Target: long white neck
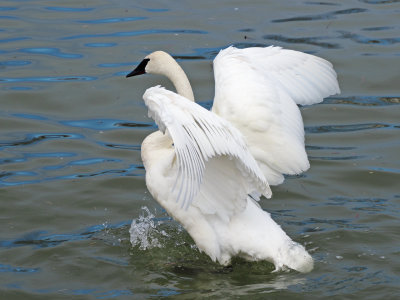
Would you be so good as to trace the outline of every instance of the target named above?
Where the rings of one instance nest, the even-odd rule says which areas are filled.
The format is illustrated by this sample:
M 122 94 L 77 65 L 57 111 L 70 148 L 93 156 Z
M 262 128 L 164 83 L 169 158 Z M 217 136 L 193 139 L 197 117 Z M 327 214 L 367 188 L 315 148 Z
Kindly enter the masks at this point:
M 149 59 L 148 65 L 146 67 L 146 72 L 151 73 L 163 75 L 169 78 L 173 84 L 178 94 L 185 97 L 190 100 L 195 101 L 192 89 L 189 81 L 185 73 L 178 63 L 176 62 L 174 58 L 167 53 L 163 51 L 156 51 L 145 57 Z
M 193 92 L 191 86 L 191 85 L 185 73 L 178 63 L 174 60 L 173 61 L 173 65 L 171 62 L 171 64 L 166 75 L 171 81 L 173 84 L 178 94 L 185 97 L 190 100 L 195 101 Z

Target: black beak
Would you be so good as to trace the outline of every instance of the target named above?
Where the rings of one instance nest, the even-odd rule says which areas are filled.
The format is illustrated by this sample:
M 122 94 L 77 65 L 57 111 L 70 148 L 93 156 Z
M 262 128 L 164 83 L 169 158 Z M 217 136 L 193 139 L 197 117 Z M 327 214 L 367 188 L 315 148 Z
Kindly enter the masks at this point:
M 134 76 L 141 75 L 146 73 L 145 68 L 147 64 L 150 60 L 149 58 L 145 58 L 147 59 L 143 59 L 142 61 L 133 71 L 126 75 L 126 78 Z

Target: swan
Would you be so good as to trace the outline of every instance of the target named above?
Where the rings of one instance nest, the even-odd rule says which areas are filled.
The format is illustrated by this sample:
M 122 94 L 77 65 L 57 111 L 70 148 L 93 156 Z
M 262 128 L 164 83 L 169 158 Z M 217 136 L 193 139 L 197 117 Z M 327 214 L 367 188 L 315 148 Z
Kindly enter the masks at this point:
M 275 46 L 240 49 L 231 46 L 220 51 L 213 61 L 215 84 L 215 97 L 211 112 L 194 102 L 194 96 L 189 80 L 180 65 L 166 52 L 156 51 L 145 57 L 135 69 L 125 76 L 130 77 L 148 73 L 164 75 L 173 83 L 176 93 L 159 86 L 152 87 L 146 90 L 143 96 L 150 117 L 154 119 L 159 129 L 145 138 L 142 144 L 141 153 L 146 173 L 146 184 L 150 193 L 168 213 L 184 227 L 191 236 L 200 251 L 204 251 L 212 260 L 228 266 L 233 256 L 239 256 L 251 261 L 267 260 L 275 265 L 275 271 L 291 269 L 305 273 L 313 270 L 313 259 L 303 246 L 292 240 L 258 203 L 261 196 L 271 197 L 270 185 L 282 184 L 285 174 L 298 174 L 308 170 L 309 164 L 304 143 L 304 127 L 298 104 L 305 105 L 320 102 L 326 97 L 340 92 L 336 74 L 331 63 L 321 58 L 308 54 Z

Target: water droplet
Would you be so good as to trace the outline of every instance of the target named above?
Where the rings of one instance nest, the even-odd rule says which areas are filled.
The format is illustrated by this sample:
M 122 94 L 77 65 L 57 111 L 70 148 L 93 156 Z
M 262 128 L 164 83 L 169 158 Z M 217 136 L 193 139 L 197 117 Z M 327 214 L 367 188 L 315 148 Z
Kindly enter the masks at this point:
M 156 247 L 160 248 L 163 246 L 157 237 L 168 237 L 168 234 L 164 230 L 160 230 L 156 227 L 160 222 L 155 223 L 154 216 L 147 207 L 143 206 L 142 209 L 145 212 L 138 218 L 133 220 L 129 231 L 130 233 L 130 239 L 132 246 L 139 246 L 139 249 L 143 250 L 150 249 Z

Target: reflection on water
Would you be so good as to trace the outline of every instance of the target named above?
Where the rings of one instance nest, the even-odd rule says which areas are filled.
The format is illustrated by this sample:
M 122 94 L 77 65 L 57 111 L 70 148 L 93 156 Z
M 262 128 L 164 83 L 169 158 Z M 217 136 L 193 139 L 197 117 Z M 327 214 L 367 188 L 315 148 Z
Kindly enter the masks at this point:
M 117 6 L 104 1 L 84 4 L 64 2 L 24 1 L 5 1 L 0 7 L 0 218 L 3 230 L 0 237 L 0 290 L 4 299 L 69 298 L 77 295 L 81 298 L 143 298 L 172 296 L 185 298 L 246 298 L 263 299 L 269 297 L 290 299 L 332 297 L 361 299 L 370 297 L 394 299 L 398 292 L 399 255 L 397 244 L 400 201 L 398 186 L 400 167 L 398 163 L 400 94 L 398 85 L 400 45 L 398 18 L 400 3 L 396 0 L 354 0 L 350 1 L 283 1 L 268 3 L 253 1 L 233 4 L 229 2 L 120 1 Z M 231 45 L 241 48 L 271 44 L 315 54 L 331 61 L 337 70 L 343 94 L 327 99 L 319 105 L 301 107 L 305 122 L 306 146 L 312 168 L 300 176 L 288 176 L 284 184 L 273 188 L 274 198 L 259 202 L 286 231 L 309 250 L 316 262 L 314 271 L 306 275 L 293 272 L 271 273 L 273 266 L 268 262 L 251 263 L 238 259 L 229 267 L 220 267 L 199 251 L 188 234 L 157 205 L 146 190 L 140 148 L 143 138 L 156 129 L 141 99 L 145 88 L 158 84 L 172 87 L 162 78 L 144 76 L 134 81 L 126 81 L 124 77 L 147 53 L 160 49 L 168 51 L 181 62 L 193 85 L 198 102 L 208 109 L 212 106 L 213 86 L 211 62 L 221 49 Z

